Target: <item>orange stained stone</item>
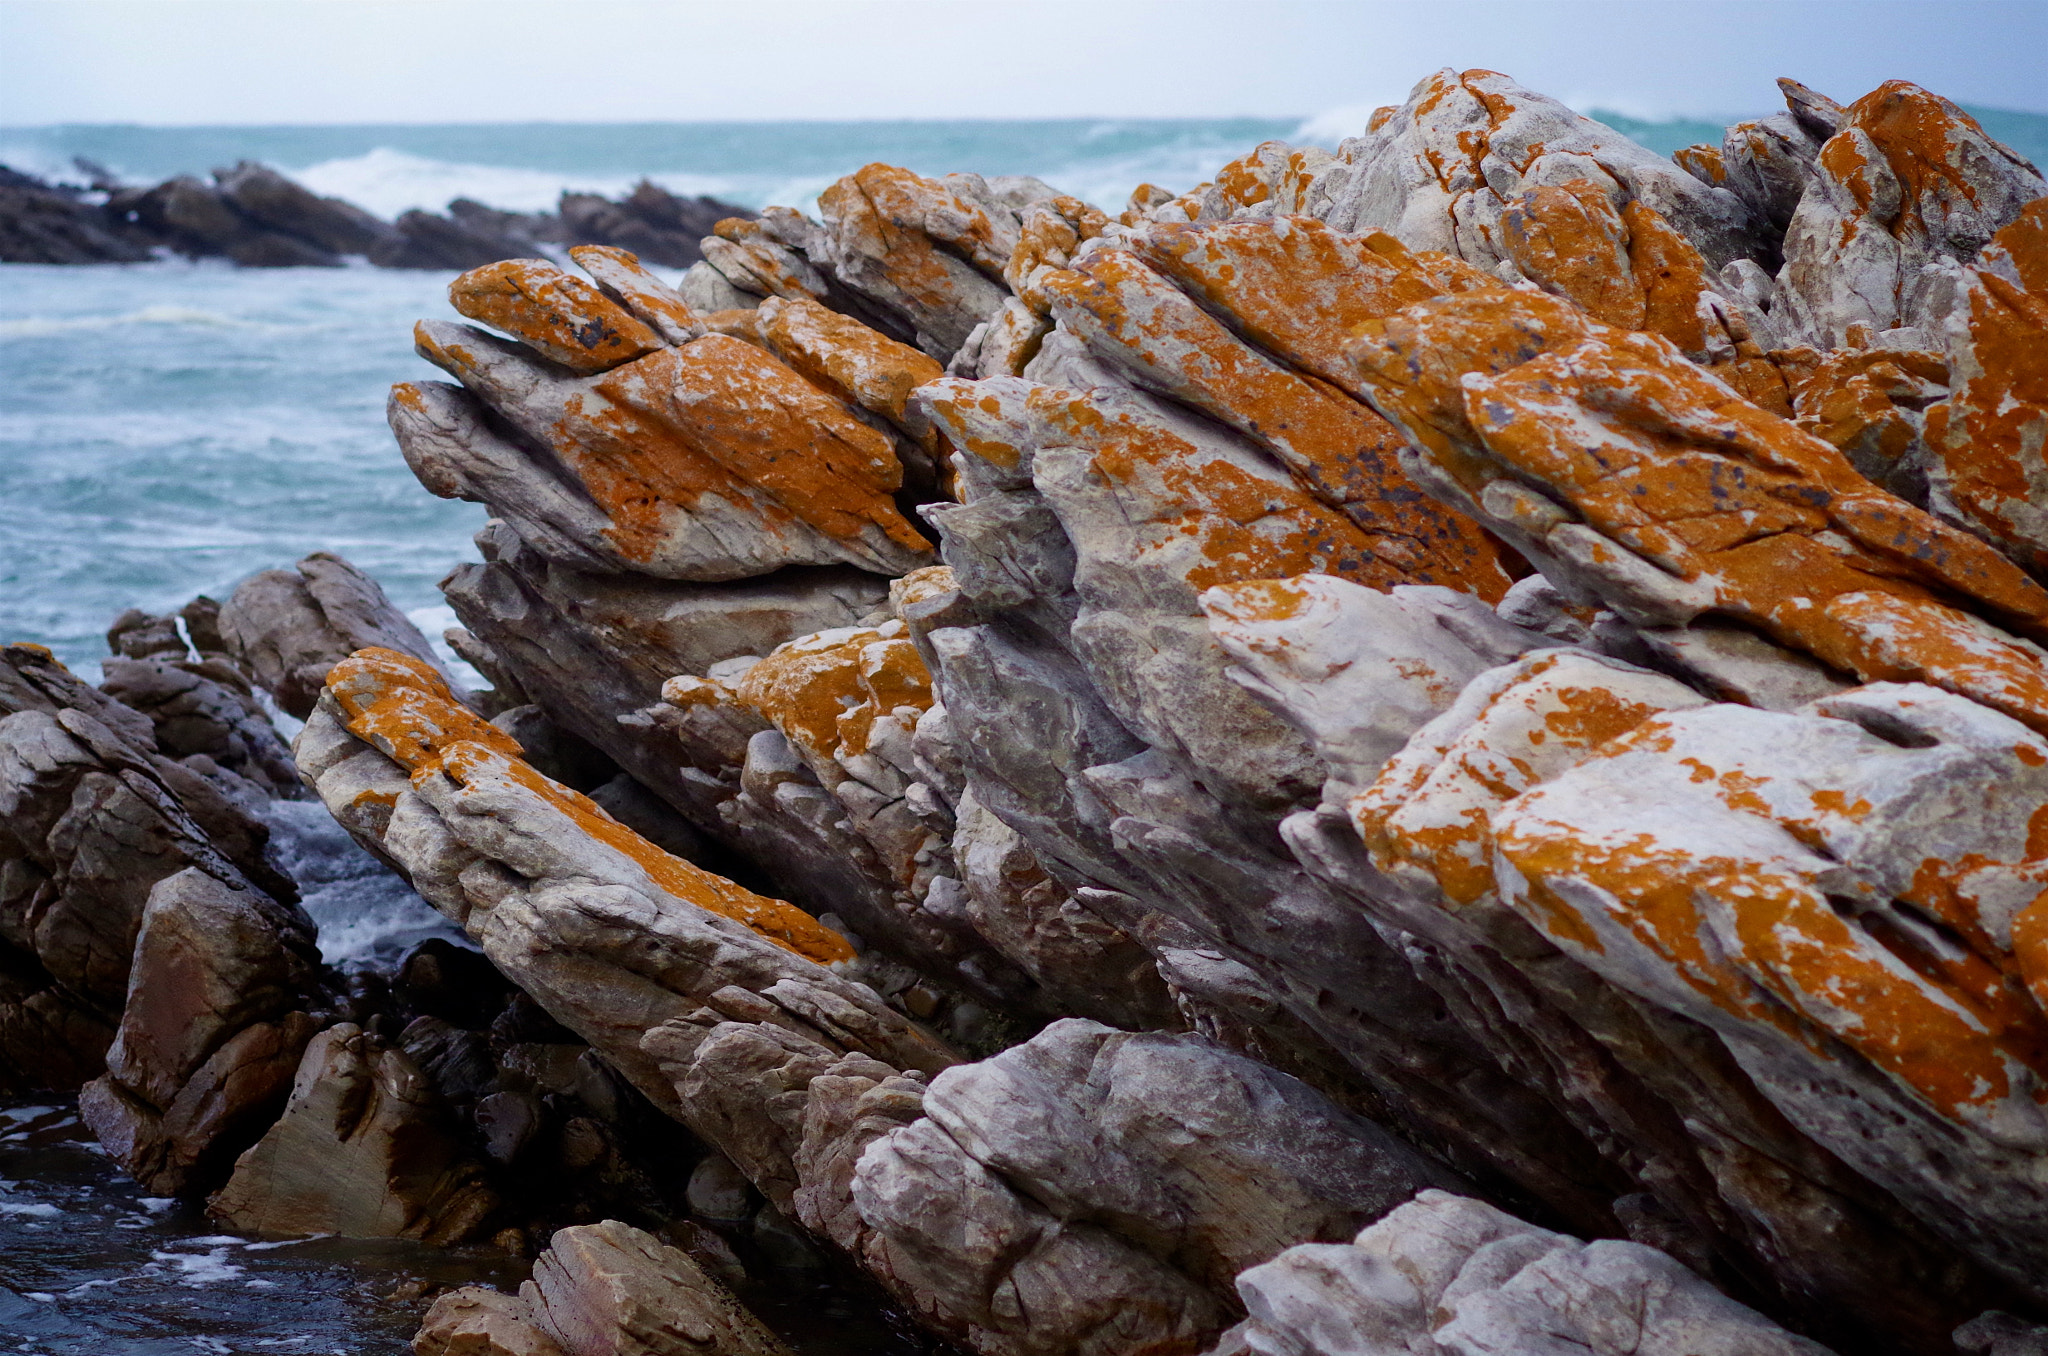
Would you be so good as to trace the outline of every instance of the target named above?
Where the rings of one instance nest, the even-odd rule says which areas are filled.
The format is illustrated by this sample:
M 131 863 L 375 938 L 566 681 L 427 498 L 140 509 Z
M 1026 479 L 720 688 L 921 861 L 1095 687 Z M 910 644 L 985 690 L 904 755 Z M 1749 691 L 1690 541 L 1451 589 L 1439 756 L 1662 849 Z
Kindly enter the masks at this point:
M 1496 602 L 1512 583 L 1492 542 L 1472 520 L 1426 496 L 1399 467 L 1400 435 L 1375 413 L 1322 383 L 1297 375 L 1253 351 L 1133 254 L 1108 250 L 1091 256 L 1080 270 L 1060 270 L 1042 283 L 1063 323 L 1092 346 L 1119 345 L 1147 374 L 1145 381 L 1244 433 L 1277 458 L 1312 496 L 1349 515 L 1382 560 L 1412 583 L 1452 586 Z
M 587 798 L 543 776 L 524 761 L 519 744 L 456 702 L 432 668 L 395 651 L 373 648 L 358 652 L 331 670 L 328 687 L 346 717 L 346 728 L 406 768 L 416 783 L 439 773 L 462 787 L 495 781 L 513 783 L 568 818 L 579 830 L 635 863 L 658 887 L 681 902 L 736 921 L 786 949 L 825 965 L 854 957 L 845 939 L 790 904 L 761 896 L 657 848 L 620 823 Z
M 900 514 L 891 495 L 901 485 L 902 469 L 887 438 L 761 349 L 729 336 L 711 333 L 679 348 L 667 348 L 604 374 L 568 395 L 550 443 L 558 456 L 612 520 L 607 534 L 625 558 L 649 561 L 704 496 L 714 496 L 772 523 L 794 519 L 840 541 L 856 541 L 875 531 L 899 548 L 924 553 L 931 546 Z M 476 361 L 460 344 L 439 344 L 423 329 L 415 334 L 422 351 L 444 369 L 460 373 Z
M 2048 197 L 2030 203 L 1996 235 L 1967 277 L 1964 306 L 1967 339 L 1955 345 L 1954 392 L 1948 401 L 1929 410 L 1925 437 L 1941 461 L 1940 479 L 1949 499 L 1982 531 L 2037 573 L 2048 573 Z
M 1673 154 L 1673 160 L 1696 178 L 1716 186 L 1726 185 L 1727 171 L 1721 147 L 1701 143 L 1682 148 Z
M 1080 200 L 1062 195 L 1045 202 L 1033 203 L 1022 214 L 1018 244 L 1004 270 L 1004 279 L 1011 290 L 1038 314 L 1046 315 L 1050 303 L 1033 284 L 1033 274 L 1041 267 L 1066 268 L 1081 243 L 1102 233 L 1109 221 L 1102 211 Z
M 1631 271 L 1628 255 L 1629 229 L 1605 192 L 1589 179 L 1577 179 L 1562 185 L 1543 185 L 1528 189 L 1507 205 L 1501 217 L 1501 243 L 1519 271 L 1544 290 L 1571 300 L 1600 322 L 1628 329 L 1645 328 L 1645 292 Z
M 1947 100 L 1907 81 L 1890 80 L 1847 106 L 1843 128 L 1863 131 L 1883 156 L 1898 184 L 1898 202 L 1879 201 L 1880 186 L 1867 172 L 1853 140 L 1838 134 L 1821 147 L 1821 166 L 1849 184 L 1865 214 L 1877 207 L 1881 223 L 1895 235 L 1928 228 L 1920 213 L 1927 198 L 1951 197 L 1974 203 L 1978 197 L 1960 134 L 1966 131 L 1984 135 L 1975 119 Z
M 2016 916 L 2012 928 L 2012 938 L 2017 968 L 2038 1007 L 2048 1012 L 2048 889 L 2044 893 Z
M 920 389 L 920 399 L 948 443 L 958 450 L 1009 472 L 1019 467 L 1024 449 L 1031 447 L 1032 427 L 1029 411 L 1020 393 L 1021 383 L 1003 383 L 957 378 L 942 378 Z
M 460 275 L 449 286 L 449 301 L 460 314 L 513 336 L 553 361 L 582 374 L 605 371 L 664 347 L 664 340 L 644 322 L 582 280 L 543 260 L 505 260 Z
M 842 255 L 859 256 L 882 274 L 914 307 L 942 313 L 954 305 L 960 287 L 937 245 L 924 228 L 926 194 L 922 188 L 911 188 L 907 182 L 930 183 L 907 171 L 875 163 L 837 181 L 819 195 L 819 211 L 834 232 Z M 989 271 L 999 278 L 1007 256 Z
M 943 366 L 919 350 L 898 342 L 857 321 L 807 299 L 769 299 L 756 312 L 760 340 L 788 366 L 814 384 L 900 426 L 922 426 L 909 409 L 908 398 L 913 389 L 944 376 Z M 925 426 L 919 441 L 929 451 L 936 447 L 936 436 Z
M 1246 580 L 1315 573 L 1333 575 L 1383 589 L 1410 581 L 1404 572 L 1376 555 L 1373 540 L 1352 520 L 1292 483 L 1235 463 L 1222 451 L 1195 441 L 1168 424 L 1114 399 L 1113 392 L 1079 392 L 1043 386 L 1032 388 L 1025 402 L 1033 423 L 1032 446 L 1082 448 L 1092 454 L 1094 468 L 1132 514 L 1131 543 L 1139 554 L 1192 546 L 1192 564 L 1172 567 L 1194 590 Z
M 1441 745 L 1418 737 L 1347 807 L 1378 868 L 1391 872 L 1406 863 L 1433 877 L 1451 906 L 1462 908 L 1494 897 L 1492 812 L 1522 792 L 1553 778 L 1659 712 L 1705 704 L 1703 699 L 1675 680 L 1627 671 L 1574 652 L 1549 652 L 1475 680 L 1489 687 L 1470 720 Z
M 1949 375 L 1946 357 L 1935 352 L 1880 349 L 1845 349 L 1835 351 L 1797 375 L 1792 393 L 1798 426 L 1819 436 L 1868 470 L 1894 467 L 1921 434 L 1914 413 L 1946 390 Z
M 687 342 L 700 332 L 694 312 L 678 292 L 645 267 L 632 252 L 619 248 L 600 245 L 580 245 L 569 248 L 569 257 L 588 273 L 601 291 L 640 318 L 672 345 Z
M 1150 223 L 1131 233 L 1131 244 L 1146 262 L 1211 312 L 1226 316 L 1232 329 L 1300 369 L 1357 395 L 1350 350 L 1358 326 L 1444 292 L 1503 289 L 1500 280 L 1462 261 L 1433 252 L 1412 252 L 1389 235 L 1347 236 L 1310 217 L 1289 216 L 1260 221 L 1196 224 Z
M 759 222 L 729 217 L 717 223 L 715 235 L 702 241 L 703 254 L 718 272 L 744 290 L 762 295 L 790 298 L 814 298 L 819 280 L 799 267 L 797 257 L 766 233 Z
M 2039 653 L 1967 614 L 1958 604 L 1982 610 L 2021 636 L 2048 637 L 2048 593 L 1984 543 L 1869 485 L 1829 444 L 1738 398 L 1657 339 L 1601 326 L 1554 299 L 1520 292 L 1443 298 L 1365 327 L 1360 377 L 1413 440 L 1472 493 L 1505 476 L 1538 487 L 1600 532 L 1680 579 L 1711 587 L 1714 607 L 1864 679 L 1916 679 L 1969 695 L 2041 729 L 2048 728 L 2048 680 Z
M 1795 842 L 1819 849 L 1823 836 L 1789 809 L 1811 789 L 1797 779 L 1713 764 L 1713 755 L 1681 759 L 1694 771 L 1683 788 L 1649 764 L 1686 739 L 1681 717 L 1655 716 L 1590 755 L 1632 765 L 1609 779 L 1640 788 L 1644 830 L 1630 835 L 1623 819 L 1591 831 L 1575 821 L 1570 788 L 1558 787 L 1556 807 L 1540 793 L 1499 825 L 1498 852 L 1527 886 L 1510 902 L 1570 948 L 1615 927 L 1657 956 L 1706 1001 L 1745 1022 L 1774 1025 L 1828 1058 L 1812 1029 L 1824 1031 L 1853 1048 L 1952 1120 L 1987 1122 L 2010 1099 L 2048 1104 L 2048 1018 L 1982 954 L 1943 955 L 1907 934 L 1882 911 L 1848 917 L 1828 899 L 1825 881 L 1833 856 L 1795 851 Z M 1779 849 L 1770 848 L 1772 825 L 1791 835 Z M 1652 830 L 1650 824 L 1685 825 L 1684 831 Z M 1915 902 L 1930 902 L 1923 885 Z
M 875 721 L 904 707 L 922 713 L 934 700 L 929 672 L 899 622 L 884 628 L 846 628 L 818 633 L 786 643 L 746 671 L 736 690 L 737 700 L 767 720 L 818 763 L 866 753 Z

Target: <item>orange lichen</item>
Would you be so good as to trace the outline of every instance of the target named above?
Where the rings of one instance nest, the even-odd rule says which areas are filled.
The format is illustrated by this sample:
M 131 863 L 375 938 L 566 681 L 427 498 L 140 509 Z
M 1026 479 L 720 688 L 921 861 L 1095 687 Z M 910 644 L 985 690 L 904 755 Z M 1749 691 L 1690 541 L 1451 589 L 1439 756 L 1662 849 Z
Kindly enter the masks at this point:
M 1926 351 L 1839 349 L 1798 374 L 1792 393 L 1797 425 L 1839 448 L 1861 470 L 1879 484 L 1912 448 L 1921 433 L 1914 413 L 1947 391 L 1948 365 L 1943 355 Z
M 570 258 L 586 271 L 604 292 L 646 322 L 671 344 L 687 342 L 700 333 L 694 312 L 678 293 L 641 264 L 637 256 L 624 249 L 599 245 L 577 245 L 569 249 Z
M 1927 864 L 1903 900 L 1959 928 L 1972 950 L 1930 945 L 1883 911 L 1850 914 L 1827 895 L 1826 825 L 1801 818 L 1795 807 L 1804 798 L 1823 817 L 1840 811 L 1819 805 L 1806 778 L 1715 764 L 1710 753 L 1679 760 L 1707 773 L 1690 780 L 1718 809 L 1691 804 L 1652 769 L 1674 743 L 1685 740 L 1681 717 L 1657 716 L 1591 755 L 1643 768 L 1610 774 L 1618 784 L 1642 785 L 1645 819 L 1691 826 L 1733 846 L 1726 852 L 1705 851 L 1685 835 L 1627 834 L 1619 824 L 1591 832 L 1573 820 L 1573 801 L 1535 798 L 1499 828 L 1498 852 L 1525 885 L 1511 902 L 1531 921 L 1571 947 L 1613 928 L 1632 938 L 1709 1003 L 1745 1023 L 1777 1027 L 1823 1058 L 1832 1058 L 1820 1032 L 1843 1042 L 1950 1118 L 1965 1122 L 1991 1116 L 2013 1096 L 2048 1102 L 2048 1021 L 2001 968 L 1998 943 L 1978 926 L 1976 910 L 1956 908 L 1954 881 L 1982 863 Z M 1715 823 L 1717 812 L 1772 824 L 1812 851 L 1770 850 L 1763 830 Z
M 808 755 L 814 767 L 867 752 L 875 721 L 905 708 L 921 714 L 934 700 L 929 672 L 899 623 L 884 629 L 852 628 L 823 632 L 788 642 L 748 669 L 735 691 L 737 701 L 759 714 Z
M 908 429 L 915 427 L 923 434 L 918 440 L 929 452 L 937 446 L 930 428 L 911 417 L 907 400 L 912 390 L 944 375 L 942 365 L 918 350 L 893 340 L 858 321 L 809 300 L 770 299 L 757 310 L 759 340 L 794 371 L 830 393 Z
M 2048 567 L 2048 403 L 2048 197 L 2030 203 L 1992 239 L 1977 267 L 1969 270 L 1965 293 L 1967 340 L 1957 346 L 1954 395 L 1928 412 L 1926 439 L 1941 461 L 1936 477 L 1949 498 L 1982 531 L 2040 574 Z
M 1758 626 L 1782 642 L 1866 679 L 1913 679 L 1949 688 L 2048 730 L 2048 675 L 2038 653 L 1960 610 L 1959 601 L 1982 609 L 2022 636 L 2048 637 L 2048 593 L 1985 544 L 1874 488 L 1830 445 L 1731 394 L 1659 340 L 1602 327 L 1562 301 L 1524 292 L 1445 297 L 1365 327 L 1360 377 L 1416 444 L 1474 495 L 1503 477 L 1537 485 L 1622 549 L 1704 592 L 1710 606 Z
M 649 326 L 585 282 L 544 260 L 505 260 L 460 275 L 449 286 L 449 301 L 460 314 L 504 331 L 558 363 L 580 373 L 601 372 L 663 348 L 665 342 Z
M 823 964 L 852 959 L 854 953 L 844 938 L 789 904 L 761 896 L 657 848 L 614 819 L 590 799 L 545 777 L 525 762 L 518 743 L 455 701 L 447 686 L 429 666 L 394 651 L 372 647 L 358 652 L 331 669 L 327 687 L 344 714 L 346 729 L 405 767 L 416 784 L 440 775 L 464 787 L 492 780 L 511 782 L 569 819 L 577 829 L 631 861 L 658 887 L 681 902 L 736 921 L 786 949 Z
M 771 526 L 794 519 L 840 542 L 871 542 L 876 535 L 897 548 L 922 554 L 930 545 L 901 515 L 891 496 L 902 482 L 902 468 L 888 439 L 761 349 L 725 335 L 709 334 L 680 347 L 666 348 L 590 380 L 568 395 L 550 441 L 558 457 L 612 520 L 606 533 L 623 557 L 651 561 L 705 497 L 716 497 Z M 424 327 L 415 333 L 421 352 L 446 370 L 460 373 L 474 366 L 478 357 L 459 343 L 441 343 Z
M 1349 349 L 1357 326 L 1445 292 L 1502 289 L 1501 280 L 1447 255 L 1411 251 L 1389 235 L 1348 236 L 1308 217 L 1280 217 L 1269 220 L 1196 225 L 1152 224 L 1133 234 L 1131 242 L 1144 260 L 1210 311 L 1228 316 L 1231 328 L 1296 367 L 1356 395 Z
M 1469 518 L 1426 497 L 1398 467 L 1399 436 L 1383 418 L 1342 394 L 1258 355 L 1130 252 L 1098 252 L 1079 270 L 1056 270 L 1042 283 L 1063 323 L 1093 346 L 1120 345 L 1147 374 L 1146 381 L 1245 434 L 1274 455 L 1311 495 L 1350 516 L 1377 556 L 1410 583 L 1448 585 L 1496 602 L 1512 583 L 1493 544 Z

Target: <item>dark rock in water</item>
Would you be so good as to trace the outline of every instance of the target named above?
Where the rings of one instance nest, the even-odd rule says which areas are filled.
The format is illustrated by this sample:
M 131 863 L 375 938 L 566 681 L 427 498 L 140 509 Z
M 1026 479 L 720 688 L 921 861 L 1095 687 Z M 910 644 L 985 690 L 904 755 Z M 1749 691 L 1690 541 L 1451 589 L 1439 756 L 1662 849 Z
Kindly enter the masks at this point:
M 237 662 L 289 713 L 301 718 L 310 713 L 331 665 L 360 649 L 372 646 L 398 650 L 440 669 L 428 640 L 389 602 L 376 582 L 341 557 L 322 552 L 299 561 L 296 571 L 266 570 L 243 581 L 219 613 L 220 634 Z
M 400 962 L 392 989 L 403 1010 L 419 1016 L 431 1016 L 468 1030 L 487 1030 L 505 1008 L 513 987 L 481 953 L 458 946 L 442 938 L 431 938 L 414 947 Z
M 228 171 L 216 171 L 221 199 L 260 227 L 304 240 L 335 254 L 368 254 L 397 234 L 392 226 L 360 208 L 336 198 L 321 197 L 266 165 L 244 161 Z
M 722 218 L 737 217 L 752 219 L 753 213 L 704 195 L 690 200 L 677 197 L 644 179 L 625 197 L 616 202 L 593 194 L 563 193 L 558 210 L 564 243 L 609 245 L 630 250 L 645 263 L 683 269 L 704 259 L 700 242 Z
M 400 214 L 393 223 L 398 237 L 379 244 L 368 256 L 379 267 L 434 270 L 474 268 L 513 254 L 531 253 L 534 244 L 528 236 L 503 233 L 463 220 L 415 209 Z
M 0 262 L 58 264 L 146 261 L 151 255 L 148 241 L 141 234 L 108 219 L 99 207 L 82 200 L 78 194 L 0 165 Z
M 158 1195 L 174 1195 L 215 1185 L 236 1153 L 247 1147 L 281 1109 L 302 1050 L 318 1024 L 303 1011 L 319 963 L 312 924 L 295 906 L 280 905 L 247 885 L 233 887 L 191 868 L 163 880 L 151 891 L 135 946 L 126 1004 L 117 1038 L 107 1057 L 108 1073 L 81 1092 L 81 1115 L 124 1168 Z
M 128 995 L 131 955 L 153 886 L 191 866 L 228 888 L 256 888 L 287 904 L 296 901 L 296 886 L 267 856 L 268 829 L 235 794 L 210 777 L 211 761 L 194 767 L 161 754 L 150 718 L 79 681 L 39 647 L 16 645 L 0 653 L 0 1087 L 73 1087 L 99 1073 Z M 241 793 L 254 790 L 236 777 Z
M 242 674 L 217 660 L 196 662 L 180 658 L 113 659 L 105 662 L 102 690 L 151 719 L 160 751 L 178 760 L 204 754 L 216 764 L 256 785 L 266 796 L 296 799 L 304 795 L 286 745 L 258 704 Z
M 456 1133 L 443 1102 L 411 1058 L 347 1022 L 315 1036 L 302 1059 L 285 1114 L 238 1162 L 231 1178 L 209 1205 L 214 1216 L 231 1228 L 295 1236 L 329 1233 L 353 1237 L 404 1237 L 451 1244 L 478 1234 L 498 1204 Z

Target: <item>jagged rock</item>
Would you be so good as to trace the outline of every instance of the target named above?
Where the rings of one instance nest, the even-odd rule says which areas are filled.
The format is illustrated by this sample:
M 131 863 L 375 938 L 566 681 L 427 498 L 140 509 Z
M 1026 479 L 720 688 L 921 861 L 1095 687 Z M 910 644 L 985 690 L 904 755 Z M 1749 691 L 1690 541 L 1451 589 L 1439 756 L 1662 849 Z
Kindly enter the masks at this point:
M 454 1134 L 444 1106 L 410 1058 L 350 1023 L 341 1023 L 312 1038 L 299 1065 L 286 1109 L 276 1123 L 237 1160 L 232 1176 L 209 1203 L 209 1213 L 229 1228 L 287 1236 L 404 1237 L 439 1245 L 458 1243 L 478 1234 L 497 1207 L 497 1200 Z
M 258 226 L 303 240 L 333 254 L 369 254 L 396 235 L 392 227 L 371 214 L 339 199 L 318 196 L 268 166 L 246 161 L 227 171 L 215 172 L 220 194 L 225 202 Z
M 80 682 L 38 646 L 8 646 L 0 663 L 0 956 L 0 1081 L 18 1088 L 75 1086 L 99 1073 L 127 995 L 131 956 L 151 889 L 161 880 L 193 866 L 228 886 L 254 886 L 287 905 L 297 900 L 294 885 L 267 857 L 268 827 L 196 770 L 158 754 L 150 719 Z
M 891 574 L 925 562 L 929 544 L 903 519 L 890 497 L 904 472 L 887 439 L 851 415 L 842 405 L 751 344 L 714 333 L 593 376 L 572 379 L 522 348 L 471 328 L 439 322 L 420 322 L 415 341 L 422 355 L 456 377 L 530 443 L 551 453 L 606 520 L 585 547 L 640 573 L 687 579 L 737 579 L 789 565 L 848 563 Z M 393 394 L 393 423 L 402 440 L 422 441 L 412 430 L 417 388 L 402 386 Z M 460 468 L 441 477 L 456 488 L 465 483 Z M 459 444 L 463 432 L 456 425 L 441 438 Z M 550 475 L 541 461 L 528 474 Z
M 1866 680 L 1907 679 L 1931 682 L 2048 729 L 2048 678 L 2033 640 L 2048 638 L 2048 593 L 1994 550 L 1863 481 L 1834 447 L 1739 399 L 1654 339 L 1613 330 L 1552 299 L 1517 293 L 1461 295 L 1423 303 L 1362 330 L 1360 379 L 1416 447 L 1417 472 L 1434 491 L 1464 504 L 1581 601 L 1598 600 L 1636 626 L 1679 626 L 1710 610 L 1757 627 L 1778 642 Z M 1960 611 L 1948 598 L 1966 600 L 1990 618 Z
M 206 1180 L 251 1141 L 280 1107 L 314 1023 L 301 1011 L 319 961 L 312 924 L 298 908 L 273 901 L 242 881 L 229 885 L 195 868 L 186 868 L 152 887 L 135 942 L 127 996 L 116 1038 L 107 1055 L 107 1073 L 81 1093 L 81 1115 L 129 1173 L 156 1194 L 171 1195 L 214 1184 Z
M 840 180 L 819 196 L 828 245 L 821 260 L 842 283 L 907 317 L 920 348 L 941 363 L 951 358 L 979 323 L 1001 306 L 1007 293 L 1000 280 L 1019 230 L 1015 209 L 992 194 L 976 176 L 954 175 L 938 181 L 883 164 L 872 164 Z
M 454 1291 L 437 1300 L 412 1345 L 418 1356 L 787 1356 L 787 1348 L 689 1255 L 617 1220 L 558 1230 L 516 1298 L 472 1287 Z
M 151 718 L 158 749 L 168 757 L 188 760 L 197 754 L 257 786 L 266 796 L 296 798 L 302 794 L 286 743 L 253 698 L 246 677 L 223 663 L 184 661 L 181 653 L 178 659 L 115 659 L 103 664 L 102 691 Z
M 543 259 L 506 260 L 465 273 L 450 284 L 450 303 L 458 313 L 505 332 L 552 361 L 582 375 L 605 371 L 667 347 L 665 340 L 625 308 L 613 302 L 589 284 Z
M 1757 223 L 1744 201 L 1726 189 L 1705 185 L 1665 158 L 1496 72 L 1443 70 L 1418 83 L 1405 102 L 1377 127 L 1340 146 L 1339 161 L 1321 171 L 1307 195 L 1309 213 L 1343 232 L 1387 231 L 1412 249 L 1440 250 L 1490 270 L 1506 259 L 1501 218 L 1509 201 L 1526 187 L 1589 178 L 1607 194 L 1643 203 L 1668 220 L 1716 268 L 1757 251 Z
M 2048 519 L 2041 508 L 2048 474 L 2048 342 L 2048 198 L 2037 198 L 1997 233 L 1965 273 L 1950 350 L 1951 398 L 1926 412 L 1926 442 L 1934 453 L 1927 468 L 1930 507 L 1940 516 L 1984 537 L 2039 575 L 2048 573 Z
M 235 661 L 289 713 L 302 719 L 310 713 L 331 666 L 356 650 L 371 646 L 398 649 L 447 676 L 426 639 L 388 600 L 376 581 L 340 557 L 319 551 L 297 562 L 296 571 L 262 571 L 241 582 L 219 613 L 220 633 Z
M 870 1265 L 923 1315 L 984 1352 L 1192 1350 L 1225 1319 L 1209 1293 L 1294 1240 L 1340 1238 L 1444 1176 L 1407 1149 L 1342 1113 L 1296 1081 L 1191 1037 L 1117 1033 L 1091 1022 L 1069 1019 L 991 1060 L 942 1073 L 922 1099 L 926 1118 L 883 1135 L 861 1155 L 851 1183 Z M 1101 1308 L 1109 1286 L 1127 1286 L 1131 1305 L 1112 1314 Z
M 1826 1349 L 1777 1327 L 1753 1311 L 1728 1299 L 1668 1256 L 1632 1242 L 1605 1240 L 1589 1244 L 1527 1224 L 1479 1201 L 1428 1190 L 1343 1244 L 1304 1244 L 1242 1274 L 1237 1284 L 1251 1317 L 1227 1334 L 1210 1356 L 1473 1356 L 1510 1352 L 1532 1356 L 1597 1353 L 1601 1356 L 1827 1356 Z
M 2048 183 L 2033 166 L 1985 134 L 1975 119 L 1940 97 L 1906 81 L 1889 81 L 1844 109 L 1840 126 L 1820 149 L 1812 177 L 1786 232 L 1776 306 L 1791 340 L 1836 349 L 1858 332 L 1867 338 L 1892 329 L 1938 327 L 1955 303 L 1960 269 L 2030 202 L 2048 193 Z
M 540 776 L 518 758 L 518 745 L 453 701 L 429 669 L 389 652 L 371 651 L 343 665 L 297 744 L 300 767 L 345 827 L 397 863 L 430 902 L 464 925 L 496 966 L 594 1047 L 658 1106 L 696 1126 L 704 1123 L 674 1086 L 723 1012 L 740 1011 L 748 1021 L 779 1021 L 911 1068 L 943 1068 L 951 1054 L 861 988 L 819 966 L 852 958 L 844 940 L 792 906 L 760 896 L 656 849 L 577 794 Z

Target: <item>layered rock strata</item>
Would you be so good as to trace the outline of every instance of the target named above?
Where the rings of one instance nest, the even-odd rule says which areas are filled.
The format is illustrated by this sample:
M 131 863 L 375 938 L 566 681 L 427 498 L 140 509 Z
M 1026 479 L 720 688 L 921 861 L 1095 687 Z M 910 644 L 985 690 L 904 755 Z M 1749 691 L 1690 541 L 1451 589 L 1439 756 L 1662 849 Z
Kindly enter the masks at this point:
M 1442 71 L 1333 153 L 1268 143 L 1182 196 L 1142 189 L 1116 219 L 1034 182 L 864 167 L 799 211 L 720 222 L 678 288 L 618 248 L 498 262 L 457 279 L 450 298 L 480 328 L 423 321 L 419 350 L 459 382 L 397 387 L 390 423 L 424 486 L 490 506 L 481 562 L 449 576 L 455 646 L 496 688 L 466 704 L 416 637 L 321 596 L 320 569 L 274 579 L 221 611 L 221 642 L 306 721 L 295 766 L 336 819 L 467 931 L 505 979 L 703 1145 L 701 1208 L 795 1222 L 945 1338 L 982 1353 L 1622 1350 L 1942 1352 L 2003 1341 L 2047 1315 L 2048 889 L 2048 604 L 2037 553 L 2042 180 L 1949 103 L 1897 82 L 1846 106 L 1786 81 L 1787 111 L 1668 161 L 1494 73 Z M 413 1024 L 401 1046 L 337 1025 L 309 1045 L 289 1110 L 245 1155 L 215 1208 L 253 1222 L 307 1142 L 349 1143 L 348 1173 L 385 1183 L 412 1076 L 467 1088 L 495 1161 L 517 1159 L 521 1095 L 462 1073 L 460 1028 Z M 448 1300 L 421 1342 L 540 1352 L 590 1340 L 536 1295 Z M 488 1212 L 452 1149 L 431 1209 L 349 1192 L 401 1231 L 453 1238 Z M 120 633 L 145 663 L 157 632 L 145 618 Z

